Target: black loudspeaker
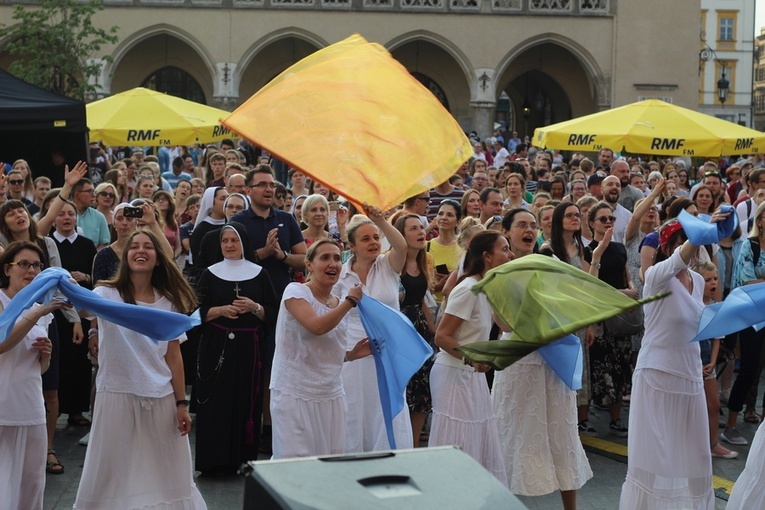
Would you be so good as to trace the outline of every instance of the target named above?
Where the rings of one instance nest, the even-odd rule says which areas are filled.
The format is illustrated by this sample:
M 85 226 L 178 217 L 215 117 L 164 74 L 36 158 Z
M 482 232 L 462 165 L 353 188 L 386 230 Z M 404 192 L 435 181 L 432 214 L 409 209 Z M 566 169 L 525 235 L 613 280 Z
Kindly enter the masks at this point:
M 244 510 L 304 510 L 311 509 L 326 510 L 393 509 L 397 510 L 490 509 L 517 510 L 526 508 L 514 495 L 476 461 L 456 447 L 436 447 L 409 450 L 270 461 L 255 461 L 249 463 L 250 472 L 245 481 Z

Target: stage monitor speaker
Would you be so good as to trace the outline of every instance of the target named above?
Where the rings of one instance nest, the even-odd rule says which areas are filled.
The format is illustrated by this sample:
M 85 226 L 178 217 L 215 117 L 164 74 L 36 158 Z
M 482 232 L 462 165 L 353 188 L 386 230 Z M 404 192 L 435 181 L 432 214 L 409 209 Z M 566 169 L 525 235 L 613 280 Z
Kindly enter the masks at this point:
M 402 510 L 489 509 L 518 510 L 527 508 L 491 474 L 467 454 L 455 447 L 436 447 L 409 450 L 270 461 L 256 461 L 248 463 L 251 470 L 245 480 L 244 510 L 365 510 L 388 509 Z

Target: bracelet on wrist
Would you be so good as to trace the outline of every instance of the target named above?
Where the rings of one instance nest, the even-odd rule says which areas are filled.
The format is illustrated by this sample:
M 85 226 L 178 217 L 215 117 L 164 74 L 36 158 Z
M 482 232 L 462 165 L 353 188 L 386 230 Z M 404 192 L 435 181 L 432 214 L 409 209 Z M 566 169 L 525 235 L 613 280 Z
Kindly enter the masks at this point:
M 348 351 L 345 351 L 344 358 L 343 362 L 349 362 L 353 361 L 348 357 Z
M 55 196 L 63 201 L 66 202 L 68 202 L 68 198 L 63 197 L 59 192 L 59 194 Z
M 285 251 L 283 251 L 283 257 L 279 260 L 282 262 L 284 262 L 288 257 L 288 253 Z
M 98 336 L 98 329 L 96 328 L 90 328 L 88 331 L 88 337 L 94 336 Z
M 355 308 L 356 307 L 358 303 L 358 299 L 349 295 L 345 297 L 345 300 L 349 301 L 351 304 L 351 306 Z
M 189 403 L 190 403 L 189 400 L 183 399 L 179 400 L 176 400 L 176 407 L 183 405 L 187 407 L 188 407 Z

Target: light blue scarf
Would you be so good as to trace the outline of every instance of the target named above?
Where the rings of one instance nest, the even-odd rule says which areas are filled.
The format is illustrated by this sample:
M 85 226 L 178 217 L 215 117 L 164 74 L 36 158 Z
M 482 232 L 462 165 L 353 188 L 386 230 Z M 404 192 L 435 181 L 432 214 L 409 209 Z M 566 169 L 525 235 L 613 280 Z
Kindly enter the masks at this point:
M 104 298 L 95 293 L 69 281 L 71 276 L 65 269 L 58 267 L 50 267 L 41 272 L 32 282 L 15 296 L 0 316 L 0 344 L 7 339 L 21 313 L 37 302 L 49 304 L 58 290 L 74 305 L 77 310 L 85 310 L 98 317 L 142 334 L 156 341 L 177 339 L 180 335 L 201 323 L 198 312 L 191 316 L 131 304 L 114 302 Z

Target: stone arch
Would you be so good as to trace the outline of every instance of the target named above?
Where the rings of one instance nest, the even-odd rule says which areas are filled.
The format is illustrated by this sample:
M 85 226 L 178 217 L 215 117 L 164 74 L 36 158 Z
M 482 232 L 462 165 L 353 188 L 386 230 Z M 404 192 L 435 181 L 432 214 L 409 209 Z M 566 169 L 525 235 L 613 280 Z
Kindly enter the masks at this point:
M 517 60 L 520 56 L 536 46 L 548 43 L 556 45 L 570 52 L 585 70 L 593 96 L 596 97 L 599 105 L 610 105 L 610 85 L 598 62 L 586 48 L 572 39 L 555 33 L 544 33 L 525 40 L 511 49 L 499 63 L 496 68 L 496 76 L 500 77 L 505 74 L 511 63 Z
M 234 74 L 233 90 L 239 91 L 240 102 L 244 101 L 272 79 L 291 65 L 312 53 L 329 45 L 327 41 L 317 35 L 303 29 L 295 27 L 287 27 L 268 34 L 254 42 L 244 53 L 237 64 L 238 72 Z M 266 55 L 265 49 L 269 50 Z
M 473 69 L 464 53 L 443 37 L 426 31 L 415 31 L 394 38 L 386 46 L 392 55 L 411 73 L 421 75 L 435 84 L 443 91 L 451 113 L 463 127 L 472 129 L 474 121 L 470 103 L 474 96 L 476 85 Z
M 574 41 L 557 34 L 542 34 L 522 42 L 507 53 L 496 69 L 497 96 L 505 92 L 509 98 L 511 113 L 511 123 L 507 128 L 531 137 L 535 128 L 591 113 L 610 106 L 610 86 L 599 64 L 590 53 Z
M 201 86 L 209 103 L 214 95 L 214 78 L 216 74 L 214 60 L 205 47 L 196 37 L 172 25 L 158 24 L 137 31 L 120 42 L 112 54 L 113 63 L 107 65 L 104 75 L 104 89 L 106 93 L 118 92 L 139 86 L 142 81 L 152 73 L 164 67 L 173 66 L 183 70 L 193 76 Z

